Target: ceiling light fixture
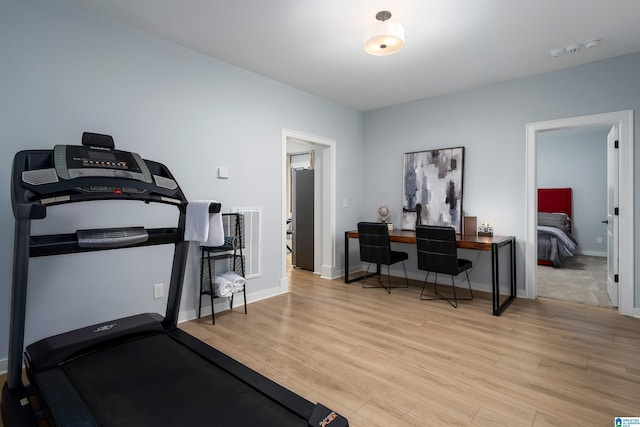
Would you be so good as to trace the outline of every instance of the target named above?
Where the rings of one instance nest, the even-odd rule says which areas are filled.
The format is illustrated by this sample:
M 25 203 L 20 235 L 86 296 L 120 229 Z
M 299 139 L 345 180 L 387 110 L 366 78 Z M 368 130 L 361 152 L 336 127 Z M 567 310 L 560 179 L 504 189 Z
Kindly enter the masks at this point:
M 372 25 L 365 31 L 363 39 L 363 47 L 366 52 L 375 56 L 383 56 L 392 54 L 397 52 L 404 46 L 405 36 L 404 27 L 397 23 L 391 22 L 387 22 L 392 15 L 389 11 L 381 11 L 376 14 L 376 18 L 379 22 Z
M 597 46 L 601 44 L 602 39 L 590 39 L 583 43 L 579 43 L 571 44 L 563 48 L 556 48 L 550 51 L 549 55 L 556 58 L 564 54 L 568 54 L 572 55 L 576 54 L 581 51 L 582 47 L 588 48 L 592 48 Z
M 584 46 L 587 48 L 592 48 L 598 46 L 601 42 L 601 40 L 599 39 L 593 39 L 584 42 Z

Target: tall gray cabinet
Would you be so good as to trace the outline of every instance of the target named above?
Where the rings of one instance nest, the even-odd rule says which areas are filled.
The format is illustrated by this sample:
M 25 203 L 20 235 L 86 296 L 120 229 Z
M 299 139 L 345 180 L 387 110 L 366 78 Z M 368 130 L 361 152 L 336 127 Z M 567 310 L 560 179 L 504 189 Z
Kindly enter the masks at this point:
M 305 170 L 292 170 L 292 263 L 294 267 L 314 271 L 314 170 L 303 169 Z

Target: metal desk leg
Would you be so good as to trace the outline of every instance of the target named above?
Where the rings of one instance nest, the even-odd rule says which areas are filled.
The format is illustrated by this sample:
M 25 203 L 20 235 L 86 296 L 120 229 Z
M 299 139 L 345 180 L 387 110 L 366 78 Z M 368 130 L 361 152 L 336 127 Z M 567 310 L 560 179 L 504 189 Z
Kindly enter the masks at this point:
M 492 282 L 493 315 L 500 316 L 504 311 L 513 301 L 516 295 L 516 267 L 515 244 L 515 237 L 498 244 L 491 244 L 492 268 Z M 510 293 L 506 300 L 501 305 L 500 300 L 499 275 L 499 248 L 508 244 L 510 248 L 510 276 L 511 281 L 510 286 Z
M 345 283 L 350 283 L 349 278 L 349 241 L 348 232 L 345 232 L 344 239 L 344 246 L 345 244 L 344 253 L 344 265 L 345 263 L 344 269 L 345 267 L 344 279 Z
M 497 244 L 491 244 L 492 273 L 492 297 L 493 315 L 500 316 L 499 307 L 499 252 Z

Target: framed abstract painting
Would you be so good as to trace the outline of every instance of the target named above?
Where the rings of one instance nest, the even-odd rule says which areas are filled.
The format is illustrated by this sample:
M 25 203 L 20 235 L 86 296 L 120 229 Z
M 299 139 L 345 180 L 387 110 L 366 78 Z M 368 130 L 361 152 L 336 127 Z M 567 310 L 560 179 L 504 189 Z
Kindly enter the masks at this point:
M 464 147 L 455 147 L 425 151 L 405 153 L 403 169 L 402 220 L 401 229 L 406 230 L 415 230 L 416 224 L 451 226 L 455 228 L 457 233 L 461 233 L 463 183 Z

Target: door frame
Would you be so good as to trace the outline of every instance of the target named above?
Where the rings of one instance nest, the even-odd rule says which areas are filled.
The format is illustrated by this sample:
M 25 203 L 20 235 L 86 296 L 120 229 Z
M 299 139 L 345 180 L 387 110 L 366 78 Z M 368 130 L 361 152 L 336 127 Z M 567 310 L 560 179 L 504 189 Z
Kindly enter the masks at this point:
M 619 148 L 619 249 L 619 286 L 620 304 L 617 310 L 622 314 L 631 316 L 636 315 L 634 307 L 634 237 L 634 167 L 633 145 L 634 140 L 633 119 L 633 109 L 613 112 L 531 123 L 526 124 L 526 176 L 525 199 L 525 293 L 527 298 L 537 299 L 537 228 L 537 133 L 545 131 L 581 127 L 618 126 Z
M 617 126 L 611 126 L 607 135 L 606 147 L 607 151 L 607 211 L 606 222 L 607 244 L 607 292 L 612 303 L 616 307 L 620 305 L 619 282 L 616 278 L 619 274 L 619 249 L 618 245 L 620 237 L 619 228 L 619 217 L 615 213 L 615 208 L 619 206 L 619 174 L 617 170 L 620 164 L 619 151 L 615 146 L 616 141 L 619 141 Z
M 286 225 L 287 215 L 286 194 L 287 188 L 286 183 L 288 170 L 286 166 L 287 146 L 287 140 L 292 139 L 301 140 L 313 144 L 316 149 L 316 161 L 321 173 L 320 182 L 320 205 L 316 210 L 319 226 L 314 245 L 314 253 L 320 253 L 320 266 L 319 271 L 321 278 L 334 278 L 336 252 L 335 247 L 335 230 L 336 226 L 335 209 L 336 181 L 336 141 L 331 139 L 282 128 L 282 158 L 281 168 L 282 174 L 281 211 L 281 264 L 280 287 L 288 292 L 289 287 L 286 266 Z

